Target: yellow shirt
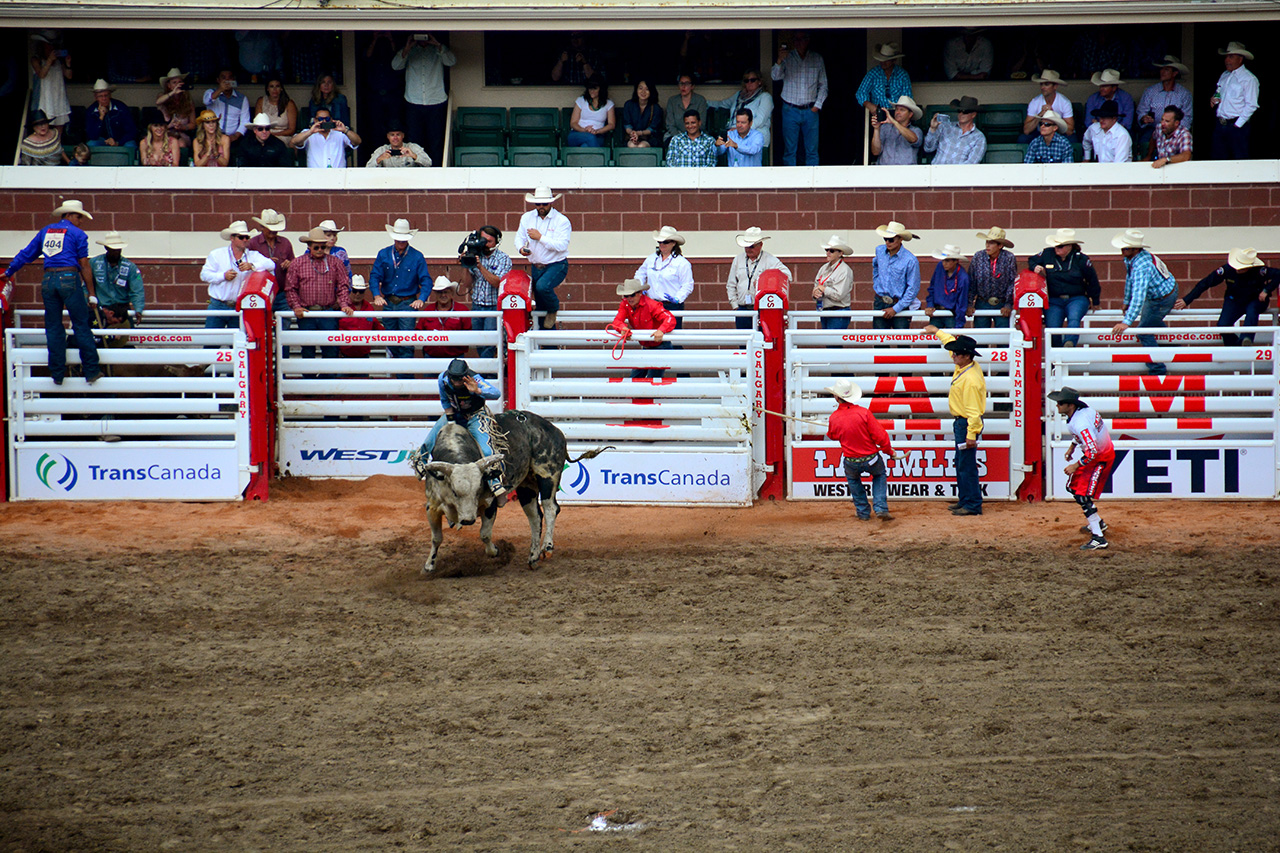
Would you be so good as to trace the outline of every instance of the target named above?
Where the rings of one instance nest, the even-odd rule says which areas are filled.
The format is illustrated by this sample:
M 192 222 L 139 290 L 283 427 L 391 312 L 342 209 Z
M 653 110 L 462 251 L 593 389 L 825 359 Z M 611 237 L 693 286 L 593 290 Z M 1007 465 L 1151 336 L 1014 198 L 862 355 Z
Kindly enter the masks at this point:
M 967 439 L 977 439 L 984 427 L 982 417 L 985 411 L 987 394 L 984 375 L 980 366 L 974 361 L 964 367 L 956 367 L 953 374 L 948 400 L 950 413 L 955 417 L 962 417 L 967 419 Z M 954 340 L 954 336 L 944 331 L 938 330 L 937 337 L 944 345 Z

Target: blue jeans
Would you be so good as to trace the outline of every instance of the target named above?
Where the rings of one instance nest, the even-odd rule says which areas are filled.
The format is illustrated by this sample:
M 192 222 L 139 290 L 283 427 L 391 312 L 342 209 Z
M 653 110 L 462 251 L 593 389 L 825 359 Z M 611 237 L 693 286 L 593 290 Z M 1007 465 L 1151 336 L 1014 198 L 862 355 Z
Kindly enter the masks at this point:
M 671 312 L 683 311 L 686 303 L 667 300 L 663 300 L 662 303 L 665 308 Z M 676 324 L 675 329 L 679 330 L 683 328 L 683 317 L 675 316 Z
M 99 360 L 91 325 L 91 313 L 78 269 L 65 268 L 47 270 L 43 273 L 41 292 L 45 311 L 44 320 L 50 375 L 59 385 L 66 376 L 67 334 L 61 318 L 65 307 L 71 321 L 73 335 L 80 354 L 83 375 L 87 378 L 100 374 Z
M 338 328 L 338 318 L 321 318 L 305 315 L 297 320 L 299 331 L 323 331 L 336 332 Z M 338 345 L 322 345 L 320 349 L 322 358 L 338 358 Z M 315 358 L 316 346 L 301 346 L 301 358 Z
M 480 416 L 482 412 L 478 411 L 469 417 L 468 416 L 466 427 L 479 446 L 483 456 L 490 456 L 493 452 L 486 426 L 489 419 Z M 432 452 L 439 434 L 446 424 L 450 422 L 448 416 L 442 416 L 436 423 L 426 439 L 420 447 L 420 451 L 428 455 Z
M 962 507 L 980 513 L 982 508 L 982 494 L 979 478 L 977 462 L 977 449 L 962 448 L 967 439 L 968 422 L 966 418 L 956 417 L 953 428 L 955 442 L 957 446 L 955 460 L 958 492 L 957 499 Z
M 965 309 L 961 308 L 951 317 L 936 317 L 930 318 L 931 322 L 940 329 L 952 328 L 957 329 L 964 329 L 967 319 L 965 313 Z
M 633 368 L 630 375 L 632 379 L 641 378 L 663 378 L 666 368 L 658 367 L 653 368 Z M 673 346 L 670 342 L 665 340 L 659 345 L 652 347 L 647 347 L 643 348 L 645 352 L 656 350 L 672 350 Z
M 1215 116 L 1211 144 L 1211 155 L 1213 160 L 1240 160 L 1249 159 L 1249 138 L 1252 125 L 1251 121 L 1245 124 L 1243 128 L 1237 128 L 1234 123 L 1225 125 L 1218 123 Z
M 755 328 L 756 322 L 756 315 L 750 316 L 735 316 L 734 321 L 736 329 L 745 330 L 751 330 Z M 742 311 L 753 311 L 756 309 L 752 303 L 745 305 L 740 305 L 737 310 Z
M 421 105 L 405 101 L 405 119 L 406 139 L 420 144 L 431 158 L 432 166 L 438 167 L 442 166 L 445 132 L 448 115 L 448 105 L 447 101 L 431 105 Z
M 1046 328 L 1081 328 L 1083 318 L 1089 308 L 1090 303 L 1087 295 L 1050 297 L 1046 301 L 1044 320 Z M 1068 335 L 1064 336 L 1054 336 L 1053 346 L 1061 346 L 1065 343 L 1075 346 L 1079 340 L 1079 335 Z
M 782 126 L 784 147 L 783 154 L 783 166 L 797 166 L 797 151 L 802 137 L 804 147 L 804 165 L 813 166 L 819 165 L 818 143 L 819 137 L 819 114 L 809 109 L 799 109 L 784 102 L 782 106 Z
M 1000 314 L 998 310 L 992 311 L 987 311 L 979 310 L 974 314 L 972 328 L 977 329 L 1004 328 L 1010 327 L 1011 317 L 1005 317 Z
M 393 312 L 401 312 L 402 316 L 384 316 L 382 320 L 385 330 L 389 332 L 413 332 L 418 318 L 415 311 L 411 306 L 414 298 L 410 297 L 398 303 L 394 303 L 388 298 L 385 310 Z M 393 358 L 413 358 L 413 346 L 392 346 L 388 348 L 388 355 Z M 397 375 L 401 378 L 409 378 L 409 375 Z
M 472 331 L 495 331 L 499 329 L 499 317 L 473 317 L 471 321 Z M 477 347 L 477 353 L 480 358 L 494 358 L 497 354 L 497 347 L 492 346 Z M 496 306 L 472 302 L 471 311 L 496 311 Z
M 1246 300 L 1237 300 L 1233 295 L 1229 294 L 1225 297 L 1221 312 L 1216 325 L 1220 327 L 1232 327 L 1239 318 L 1244 316 L 1244 326 L 1257 326 L 1259 322 L 1259 316 L 1267 307 L 1270 300 L 1260 301 L 1256 298 L 1250 298 Z M 1225 346 L 1253 345 L 1253 333 L 1249 333 L 1239 336 L 1234 334 L 1223 332 L 1222 337 Z
M 547 264 L 543 267 L 531 265 L 530 275 L 534 291 L 535 308 L 540 311 L 549 312 L 557 312 L 560 306 L 560 302 L 554 290 L 567 278 L 568 261 L 564 260 Z
M 1159 328 L 1167 327 L 1164 319 L 1171 310 L 1178 297 L 1176 289 L 1163 297 L 1149 297 L 1144 303 L 1140 312 L 1138 323 L 1138 327 Z M 1140 345 L 1146 347 L 1160 347 L 1154 335 L 1141 334 L 1136 336 Z M 1167 373 L 1167 366 L 1161 362 L 1149 362 L 1147 368 L 1149 373 L 1160 375 Z
M 604 147 L 606 144 L 606 136 L 587 133 L 579 131 L 570 131 L 567 137 L 567 147 Z
M 872 325 L 873 329 L 885 330 L 889 329 L 902 330 L 909 329 L 911 318 L 899 315 L 890 320 L 880 317 L 873 318 Z M 895 306 L 897 301 L 883 298 L 877 293 L 873 299 L 873 310 L 882 311 Z
M 240 318 L 238 314 L 234 316 L 207 316 L 205 324 L 206 329 L 240 328 Z M 236 305 L 230 302 L 210 298 L 207 307 L 209 311 L 237 310 Z
M 877 453 L 871 461 L 856 463 L 849 458 L 844 458 L 844 469 L 850 492 L 858 517 L 862 519 L 868 519 L 873 508 L 877 515 L 888 514 L 887 497 L 887 473 L 883 458 Z M 869 474 L 872 478 L 871 488 L 873 504 L 869 505 L 862 479 L 862 474 Z
M 825 330 L 837 330 L 842 331 L 849 328 L 850 316 L 840 315 L 832 316 L 824 313 L 819 319 L 821 328 Z M 828 309 L 832 311 L 845 311 L 844 307 L 837 309 Z
M 287 312 L 292 312 L 286 296 L 283 292 L 283 282 L 277 282 L 277 287 L 282 289 L 273 297 L 272 308 L 272 313 Z M 292 317 L 282 317 L 280 321 L 281 330 L 288 330 L 292 328 Z M 290 358 L 290 351 L 288 347 L 281 347 L 280 354 L 281 358 Z

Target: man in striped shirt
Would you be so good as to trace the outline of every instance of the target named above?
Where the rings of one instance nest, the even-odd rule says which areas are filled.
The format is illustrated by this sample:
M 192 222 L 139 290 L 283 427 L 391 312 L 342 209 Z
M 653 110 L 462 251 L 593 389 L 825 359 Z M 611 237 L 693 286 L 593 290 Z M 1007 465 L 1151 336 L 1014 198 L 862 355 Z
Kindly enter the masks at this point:
M 933 165 L 960 164 L 980 164 L 986 152 L 986 140 L 984 134 L 975 125 L 978 101 L 969 95 L 950 102 L 958 111 L 956 122 L 952 122 L 950 117 L 939 113 L 933 116 L 923 146 L 926 153 L 937 152 L 932 161 Z

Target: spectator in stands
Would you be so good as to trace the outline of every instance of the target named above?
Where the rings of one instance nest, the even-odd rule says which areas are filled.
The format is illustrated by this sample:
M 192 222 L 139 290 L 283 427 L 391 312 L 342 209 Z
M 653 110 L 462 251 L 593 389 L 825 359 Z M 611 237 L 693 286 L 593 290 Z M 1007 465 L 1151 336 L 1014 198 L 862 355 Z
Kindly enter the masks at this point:
M 338 235 L 345 230 L 337 226 L 333 219 L 327 219 L 320 222 L 318 226 L 325 232 L 328 239 L 330 256 L 342 262 L 350 277 L 352 270 L 348 253 L 344 248 L 337 246 Z
M 1114 236 L 1110 243 L 1121 250 L 1126 268 L 1123 319 L 1113 327 L 1113 334 L 1120 335 L 1135 325 L 1141 328 L 1166 328 L 1164 319 L 1173 308 L 1178 298 L 1176 281 L 1161 259 L 1150 252 L 1143 231 L 1129 229 Z M 1138 334 L 1139 345 L 1150 348 L 1161 346 L 1155 336 L 1150 334 Z M 1164 362 L 1147 362 L 1147 369 L 1150 374 L 1163 375 L 1168 371 Z
M 350 278 L 349 301 L 353 312 L 349 315 L 338 318 L 338 327 L 339 331 L 360 332 L 383 331 L 382 323 L 375 317 L 368 314 L 377 310 L 371 301 L 367 301 L 368 286 L 363 276 L 355 275 Z M 368 358 L 371 352 L 371 347 L 362 345 L 341 345 L 338 350 L 341 358 Z
M 685 133 L 673 139 L 666 154 L 666 165 L 670 167 L 714 167 L 716 163 L 715 144 L 710 136 L 702 132 L 701 121 L 697 110 L 689 109 L 684 116 Z
M 145 309 L 145 292 L 142 274 L 135 263 L 123 257 L 122 251 L 129 245 L 118 231 L 109 231 L 101 240 L 94 241 L 105 248 L 104 253 L 91 259 L 90 266 L 95 282 L 95 291 L 99 301 L 99 309 L 104 326 L 125 326 L 131 328 L 140 323 Z
M 987 393 L 985 378 L 975 359 L 980 356 L 974 339 L 966 335 L 954 336 L 931 324 L 924 327 L 924 333 L 936 336 L 951 355 L 954 366 L 948 400 L 949 412 L 954 417 L 953 433 L 956 449 L 954 461 L 957 481 L 957 501 L 950 505 L 952 514 L 958 516 L 982 515 L 982 491 L 977 463 L 978 442 L 985 426 L 983 419 L 986 407 Z
M 1119 72 L 1110 67 L 1092 75 L 1091 82 L 1097 87 L 1097 91 L 1089 96 L 1085 105 L 1086 116 L 1084 125 L 1086 131 L 1094 122 L 1095 111 L 1100 109 L 1105 103 L 1115 103 L 1119 113 L 1119 122 L 1132 137 L 1136 108 L 1131 96 L 1120 87 L 1125 81 L 1120 78 Z
M 574 86 L 584 84 L 591 78 L 597 76 L 603 78 L 605 74 L 605 69 L 600 59 L 599 53 L 594 47 L 587 45 L 584 34 L 577 30 L 570 34 L 569 44 L 562 52 L 550 72 L 552 82 L 564 82 Z
M 940 261 L 932 275 L 925 302 L 925 311 L 931 322 L 943 328 L 964 328 L 970 299 L 970 277 L 960 264 L 961 250 L 955 245 L 945 244 L 941 250 L 933 253 L 932 257 Z M 949 322 L 944 318 L 934 318 L 936 310 L 949 310 L 953 314 Z
M 1085 131 L 1083 141 L 1083 159 L 1087 162 L 1095 159 L 1100 163 L 1132 162 L 1132 138 L 1119 122 L 1120 110 L 1115 100 L 1104 102 L 1102 106 L 1090 114 L 1098 120 Z
M 345 124 L 350 124 L 350 110 L 346 96 L 338 91 L 336 81 L 333 75 L 326 73 L 319 77 L 313 87 L 306 111 L 306 118 L 314 117 L 320 109 L 327 109 L 334 119 Z
M 385 167 L 391 168 L 402 167 L 429 167 L 432 163 L 431 158 L 423 148 L 415 143 L 406 142 L 404 129 L 395 118 L 388 120 L 387 143 L 374 150 L 366 163 L 368 168 Z
M 65 84 L 72 77 L 71 56 L 62 46 L 60 31 L 51 29 L 42 29 L 31 33 L 32 53 L 30 63 L 34 73 L 36 84 L 32 99 L 37 109 L 44 112 L 53 126 L 60 129 L 68 123 L 71 111 Z
M 416 329 L 420 331 L 435 331 L 439 332 L 468 331 L 472 329 L 470 317 L 457 316 L 455 312 L 471 310 L 467 306 L 458 300 L 459 283 L 451 280 L 445 275 L 440 275 L 435 280 L 428 301 L 427 309 L 431 312 L 421 317 L 416 324 Z M 457 358 L 465 355 L 468 347 L 464 345 L 431 345 L 423 347 L 423 357 Z
M 229 248 L 218 248 L 209 253 L 199 277 L 209 286 L 208 311 L 236 311 L 236 301 L 249 277 L 255 271 L 270 272 L 274 270 L 274 262 L 269 258 L 247 247 L 253 236 L 244 220 L 235 220 L 220 232 L 221 240 L 230 242 Z M 237 328 L 240 320 L 235 316 L 211 316 L 206 319 L 205 328 Z
M 985 239 L 985 249 L 974 254 L 968 270 L 970 278 L 970 302 L 967 313 L 973 320 L 973 328 L 999 328 L 1009 326 L 1014 304 L 1014 289 L 1018 274 L 1016 256 L 1010 251 L 1015 244 L 1007 238 L 1005 230 L 994 225 L 988 232 L 977 232 L 976 236 Z
M 292 149 L 279 137 L 274 134 L 272 121 L 266 113 L 259 113 L 249 126 L 249 134 L 235 148 L 236 165 L 247 167 L 293 167 L 296 163 Z
M 980 34 L 986 30 L 979 27 L 964 27 L 961 35 L 948 40 L 943 50 L 943 66 L 945 75 L 948 80 L 985 80 L 989 78 L 994 64 L 994 49 L 990 40 Z
M 759 69 L 753 69 L 744 73 L 742 87 L 738 92 L 721 101 L 708 102 L 707 106 L 728 110 L 728 117 L 724 129 L 725 133 L 735 126 L 737 111 L 745 107 L 752 111 L 753 119 L 752 126 L 762 134 L 766 148 L 771 144 L 771 122 L 774 103 Z M 687 108 L 676 114 L 668 114 L 667 120 L 670 139 L 681 135 L 679 128 L 683 128 L 683 118 Z M 705 114 L 707 110 L 701 110 L 700 117 Z
M 602 147 L 607 145 L 608 141 L 616 126 L 615 104 L 609 99 L 607 86 L 601 77 L 591 77 L 586 82 L 583 94 L 575 100 L 567 142 L 571 147 Z
M 682 132 L 683 115 L 690 108 L 698 111 L 704 124 L 706 125 L 709 105 L 706 98 L 694 91 L 694 82 L 691 74 L 683 73 L 678 76 L 678 93 L 667 100 L 664 116 L 664 143 Z M 757 74 L 757 88 L 760 81 Z
M 187 77 L 178 67 L 173 67 L 160 81 L 161 92 L 156 101 L 156 105 L 160 110 L 171 133 L 176 134 L 180 147 L 190 147 L 192 135 L 196 128 L 196 113 L 191 99 Z
M 1159 68 L 1160 82 L 1147 88 L 1138 100 L 1136 125 L 1138 132 L 1134 135 L 1141 151 L 1146 149 L 1146 144 L 1158 127 L 1165 109 L 1170 106 L 1177 106 L 1183 114 L 1182 124 L 1190 132 L 1194 110 L 1191 92 L 1179 82 L 1189 73 L 1189 69 L 1175 56 L 1166 55 L 1162 61 L 1153 64 Z
M 956 164 L 980 164 L 986 152 L 987 143 L 984 134 L 976 126 L 978 103 L 976 99 L 967 95 L 950 102 L 958 111 L 957 121 L 953 123 L 950 116 L 940 113 L 934 114 L 923 147 L 926 153 L 937 152 L 932 161 L 933 165 Z
M 1072 163 L 1074 159 L 1073 146 L 1067 135 L 1067 125 L 1065 120 L 1053 110 L 1046 110 L 1039 120 L 1039 135 L 1031 141 L 1024 156 L 1024 163 Z
M 792 36 L 794 51 L 782 46 L 771 70 L 772 80 L 781 82 L 783 149 L 783 166 L 797 166 L 799 147 L 803 144 L 804 165 L 819 166 L 819 136 L 820 114 L 828 95 L 828 84 L 825 63 L 821 55 L 809 50 L 810 37 L 808 31 L 795 31 Z
M 868 70 L 857 89 L 855 97 L 868 113 L 874 113 L 877 108 L 892 110 L 903 95 L 912 96 L 913 92 L 909 74 L 895 61 L 904 57 L 896 41 L 876 45 L 871 58 L 875 65 Z
M 111 97 L 114 88 L 103 79 L 99 78 L 94 85 L 94 103 L 86 107 L 85 120 L 85 130 L 86 142 L 91 148 L 103 146 L 116 147 L 137 147 L 137 127 L 129 108 L 123 102 Z
M 240 139 L 244 134 L 250 119 L 250 106 L 248 98 L 236 90 L 237 83 L 234 73 L 230 68 L 224 68 L 218 73 L 216 86 L 205 91 L 202 100 L 207 109 L 213 111 L 219 119 L 221 131 L 228 136 L 233 143 Z
M 218 116 L 211 110 L 203 110 L 197 118 L 197 129 L 192 148 L 193 165 L 199 167 L 224 167 L 230 164 L 230 139 L 222 130 Z
M 534 291 L 535 309 L 546 312 L 543 321 L 543 329 L 554 329 L 560 301 L 554 290 L 566 279 L 568 268 L 568 250 L 572 235 L 572 227 L 568 218 L 551 206 L 562 196 L 552 194 L 550 187 L 536 187 L 534 193 L 525 195 L 525 202 L 533 206 L 532 210 L 526 211 L 519 222 L 516 239 L 516 247 L 521 255 L 529 260 L 531 281 Z
M 36 110 L 29 115 L 27 127 L 28 134 L 21 142 L 19 152 L 19 165 L 30 166 L 55 166 L 65 164 L 70 162 L 64 151 L 60 129 L 53 127 L 48 117 L 40 110 Z
M 1084 315 L 1091 309 L 1100 307 L 1101 288 L 1096 271 L 1089 257 L 1081 251 L 1081 241 L 1074 230 L 1063 228 L 1045 237 L 1048 248 L 1029 258 L 1028 269 L 1045 277 L 1047 285 L 1047 299 L 1044 313 L 1045 325 L 1050 328 L 1081 328 Z M 1074 347 L 1078 343 L 1079 335 L 1068 335 L 1064 337 L 1054 336 L 1054 346 Z
M 89 166 L 91 154 L 88 146 L 83 143 L 78 143 L 73 150 L 72 159 L 67 165 L 74 166 Z
M 844 259 L 852 253 L 852 248 L 833 233 L 821 247 L 827 261 L 817 270 L 812 293 L 818 311 L 849 311 L 851 307 L 851 297 L 853 285 L 853 272 Z M 828 330 L 843 330 L 849 327 L 849 316 L 822 316 L 819 321 L 822 328 Z
M 727 283 L 727 297 L 731 311 L 755 311 L 754 301 L 760 275 L 769 270 L 779 270 L 790 279 L 791 271 L 774 256 L 763 249 L 763 241 L 771 238 L 758 227 L 752 226 L 743 233 L 737 235 L 735 241 L 744 251 L 734 258 L 729 269 Z M 737 316 L 734 321 L 737 329 L 753 329 L 755 324 L 755 316 Z
M 498 311 L 498 297 L 502 279 L 513 268 L 510 257 L 498 248 L 503 233 L 495 226 L 487 224 L 476 230 L 486 239 L 486 250 L 473 266 L 466 263 L 460 253 L 459 262 L 470 279 L 470 294 L 472 311 Z M 475 331 L 496 331 L 498 327 L 498 317 L 474 317 L 472 326 Z M 497 352 L 496 347 L 484 346 L 476 349 L 480 358 L 494 358 Z
M 274 71 L 283 68 L 284 57 L 279 38 L 274 32 L 263 30 L 238 30 L 233 34 L 238 45 L 238 56 L 241 69 L 252 82 L 256 83 Z
M 900 97 L 892 109 L 883 110 L 879 109 L 871 114 L 872 133 L 870 144 L 871 153 L 877 156 L 879 165 L 916 165 L 919 161 L 919 155 L 924 139 L 924 134 L 913 122 L 922 119 L 923 111 L 909 95 Z M 879 118 L 883 111 L 884 119 Z
M 328 257 L 328 239 L 320 228 L 314 228 L 298 240 L 308 246 L 308 252 L 290 265 L 286 276 L 284 289 L 289 308 L 294 312 L 300 331 L 338 331 L 338 318 L 308 316 L 308 312 L 324 312 L 340 310 L 349 316 L 354 313 L 349 300 L 349 278 L 344 266 Z M 321 357 L 326 358 L 338 358 L 337 345 L 321 346 Z M 315 358 L 315 347 L 303 345 L 300 350 L 303 358 Z
M 849 379 L 839 378 L 829 387 L 823 389 L 824 393 L 830 394 L 837 399 L 836 411 L 829 417 L 827 437 L 841 444 L 843 467 L 857 518 L 863 521 L 869 521 L 873 508 L 880 521 L 893 521 L 887 505 L 887 472 L 881 452 L 887 453 L 891 459 L 896 456 L 887 433 L 883 427 L 867 408 L 856 405 L 862 396 L 861 388 Z M 872 477 L 872 501 L 868 502 L 862 478 L 865 473 Z
M 627 148 L 642 148 L 649 147 L 661 137 L 663 130 L 663 111 L 659 103 L 658 90 L 641 77 L 635 84 L 632 97 L 624 104 L 623 115 L 623 125 L 627 138 Z
M 742 108 L 735 118 L 735 128 L 715 140 L 715 145 L 727 151 L 727 165 L 731 167 L 762 167 L 763 137 L 751 127 L 752 115 L 750 109 Z
M 1126 30 L 1124 42 L 1118 39 L 1113 31 L 1105 27 L 1091 26 L 1083 29 L 1068 53 L 1072 61 L 1066 70 L 1081 78 L 1099 68 L 1120 68 L 1126 66 L 1130 40 L 1134 34 L 1134 30 Z
M 410 37 L 403 49 L 392 59 L 391 68 L 397 71 L 405 70 L 406 125 L 409 137 L 421 141 L 433 164 L 442 165 L 448 109 L 448 96 L 444 84 L 444 68 L 454 66 L 457 61 L 455 54 L 432 34 L 418 34 Z
M 910 318 L 898 315 L 905 311 L 917 309 L 920 304 L 919 295 L 921 283 L 919 261 L 903 244 L 916 236 L 900 222 L 890 221 L 887 225 L 877 228 L 875 233 L 883 239 L 883 245 L 877 246 L 874 253 L 872 267 L 873 293 L 873 310 L 880 311 L 882 316 L 873 319 L 873 329 L 907 329 L 910 324 Z
M 271 74 L 266 77 L 265 94 L 258 99 L 254 108 L 255 115 L 265 114 L 270 122 L 270 131 L 273 136 L 282 138 L 286 144 L 297 131 L 299 114 L 297 106 L 290 98 L 279 75 Z
M 1219 267 L 1199 281 L 1191 291 L 1174 303 L 1174 310 L 1182 310 L 1190 307 L 1195 300 L 1209 289 L 1220 284 L 1226 284 L 1222 309 L 1216 324 L 1219 328 L 1231 328 L 1243 316 L 1243 326 L 1254 327 L 1259 326 L 1259 315 L 1267 309 L 1270 298 L 1280 284 L 1280 270 L 1266 266 L 1254 248 L 1233 248 L 1228 255 L 1227 263 Z M 1238 334 L 1222 332 L 1223 343 L 1227 346 L 1253 346 L 1254 333 Z
M 1219 77 L 1214 95 L 1210 100 L 1217 119 L 1212 142 L 1212 159 L 1249 159 L 1250 119 L 1259 106 L 1259 82 L 1257 77 L 1243 65 L 1246 60 L 1253 60 L 1253 55 L 1241 43 L 1233 41 L 1217 52 L 1224 56 L 1225 72 Z
M 359 135 L 340 121 L 333 120 L 328 110 L 322 107 L 315 111 L 311 126 L 306 130 L 294 136 L 292 142 L 293 147 L 306 150 L 308 168 L 347 168 L 346 149 L 354 150 L 361 142 Z
M 1040 118 L 1047 110 L 1052 110 L 1064 119 L 1067 125 L 1066 135 L 1071 136 L 1075 134 L 1075 123 L 1072 102 L 1057 90 L 1065 84 L 1057 72 L 1051 69 L 1045 69 L 1041 74 L 1032 76 L 1032 81 L 1039 85 L 1040 93 L 1029 102 L 1022 133 L 1017 141 L 1024 144 L 1030 143 L 1035 137 Z
M 633 330 L 652 330 L 652 340 L 643 338 L 638 341 L 641 348 L 648 350 L 662 349 L 669 350 L 674 346 L 664 339 L 665 334 L 676 328 L 676 320 L 663 305 L 646 294 L 651 287 L 637 278 L 627 279 L 617 286 L 616 293 L 623 298 L 615 317 L 606 328 L 619 334 L 625 339 L 630 339 Z M 632 379 L 661 379 L 665 373 L 665 367 L 642 368 L 632 368 L 630 375 Z
M 652 234 L 657 247 L 654 253 L 648 256 L 635 272 L 634 277 L 649 288 L 653 298 L 669 311 L 683 311 L 687 300 L 691 295 L 695 284 L 691 263 L 682 255 L 682 247 L 686 240 L 674 227 L 665 225 Z M 675 328 L 682 328 L 683 317 L 677 317 Z
M 1192 138 L 1189 130 L 1182 121 L 1184 117 L 1182 111 L 1179 107 L 1171 105 L 1166 107 L 1161 117 L 1159 129 L 1152 137 L 1150 145 L 1154 159 L 1152 163 L 1153 168 L 1161 168 L 1169 164 L 1188 161 L 1192 158 Z
M 177 167 L 180 163 L 180 149 L 178 139 L 167 132 L 167 124 L 162 117 L 157 117 L 148 124 L 146 135 L 139 147 L 140 161 L 143 166 Z
M 385 227 L 394 244 L 377 252 L 370 278 L 370 285 L 375 307 L 402 314 L 384 318 L 383 323 L 389 332 L 413 332 L 416 318 L 411 314 L 425 307 L 432 283 L 427 263 L 422 253 L 408 244 L 418 230 L 411 228 L 407 219 L 402 218 Z M 413 347 L 393 346 L 388 349 L 391 358 L 412 358 Z M 406 374 L 397 374 L 398 378 L 411 378 Z

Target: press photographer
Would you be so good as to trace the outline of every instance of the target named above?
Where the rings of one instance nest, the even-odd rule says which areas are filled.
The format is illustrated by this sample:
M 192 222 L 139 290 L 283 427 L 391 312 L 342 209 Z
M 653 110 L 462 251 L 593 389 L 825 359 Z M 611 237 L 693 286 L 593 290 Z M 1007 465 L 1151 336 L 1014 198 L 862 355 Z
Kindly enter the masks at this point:
M 471 307 L 473 311 L 497 311 L 498 291 L 501 280 L 512 268 L 511 258 L 498 247 L 503 233 L 493 225 L 485 225 L 471 233 L 460 245 L 458 260 L 463 269 L 462 276 L 470 278 Z M 485 330 L 492 331 L 498 329 L 498 317 L 472 317 L 472 329 L 476 331 Z M 481 358 L 493 358 L 496 354 L 496 347 L 478 347 L 478 353 Z
M 421 146 L 405 141 L 405 132 L 401 124 L 393 118 L 388 123 L 387 137 L 388 143 L 375 149 L 366 164 L 369 168 L 382 167 L 428 167 L 432 165 L 432 159 Z

